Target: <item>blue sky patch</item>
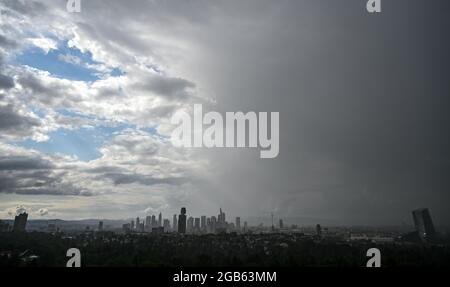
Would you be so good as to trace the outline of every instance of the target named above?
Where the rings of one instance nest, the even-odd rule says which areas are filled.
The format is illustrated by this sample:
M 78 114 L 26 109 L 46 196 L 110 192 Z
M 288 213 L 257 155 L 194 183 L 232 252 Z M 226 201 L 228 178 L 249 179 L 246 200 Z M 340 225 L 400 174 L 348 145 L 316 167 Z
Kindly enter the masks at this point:
M 70 47 L 66 44 L 68 42 L 58 43 L 58 49 L 49 51 L 48 53 L 37 47 L 30 48 L 24 51 L 16 57 L 15 62 L 21 65 L 26 65 L 40 70 L 47 71 L 57 77 L 72 80 L 90 82 L 98 80 L 107 75 L 116 76 L 123 75 L 123 72 L 117 68 L 112 69 L 106 73 L 95 68 L 95 65 L 101 65 L 101 63 L 93 60 L 90 52 L 83 53 L 79 49 Z

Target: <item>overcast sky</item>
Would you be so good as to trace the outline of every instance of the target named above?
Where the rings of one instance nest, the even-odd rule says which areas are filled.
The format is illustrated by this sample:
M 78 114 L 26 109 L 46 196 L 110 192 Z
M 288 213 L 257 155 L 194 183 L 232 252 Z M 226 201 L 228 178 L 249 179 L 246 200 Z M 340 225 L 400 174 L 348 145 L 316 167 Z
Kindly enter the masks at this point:
M 168 219 L 184 205 L 190 215 L 216 215 L 221 206 L 229 217 L 267 216 L 271 211 L 278 217 L 307 218 L 311 223 L 344 224 L 411 224 L 411 210 L 428 206 L 437 225 L 450 225 L 449 195 L 450 189 L 450 80 L 449 0 L 382 1 L 382 13 L 367 14 L 365 0 L 219 1 L 196 0 L 164 1 L 82 0 L 82 13 L 67 13 L 65 0 L 32 1 L 0 0 L 0 218 L 11 218 L 19 210 L 28 210 L 31 219 L 129 218 L 162 212 Z M 258 149 L 190 149 L 173 147 L 168 138 L 173 127 L 170 123 L 171 115 L 181 109 L 190 109 L 196 102 L 218 112 L 280 112 L 280 153 L 276 159 L 260 159 Z

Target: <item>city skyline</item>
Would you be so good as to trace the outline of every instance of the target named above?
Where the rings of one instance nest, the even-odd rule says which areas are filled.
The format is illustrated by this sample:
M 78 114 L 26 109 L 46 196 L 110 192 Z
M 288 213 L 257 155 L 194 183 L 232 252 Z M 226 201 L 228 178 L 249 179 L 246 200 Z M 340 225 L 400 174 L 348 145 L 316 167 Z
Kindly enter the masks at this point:
M 399 0 L 383 2 L 383 13 L 367 13 L 365 1 L 293 0 L 206 1 L 84 0 L 81 13 L 70 13 L 62 0 L 0 0 L 0 177 L 0 218 L 14 218 L 18 210 L 26 209 L 30 219 L 142 218 L 146 214 L 179 214 L 180 205 L 199 215 L 215 214 L 220 206 L 242 218 L 279 216 L 328 225 L 365 225 L 411 224 L 410 211 L 423 206 L 432 210 L 436 227 L 450 225 L 450 182 L 448 178 L 450 162 L 449 105 L 448 69 L 450 42 L 443 28 L 449 26 L 450 1 Z M 279 114 L 279 132 L 276 158 L 261 159 L 259 148 L 183 148 L 172 145 L 169 139 L 174 127 L 170 119 L 178 112 L 191 113 L 196 105 L 202 105 L 203 115 L 215 110 L 224 121 L 228 112 Z M 266 137 L 248 137 L 260 140 Z

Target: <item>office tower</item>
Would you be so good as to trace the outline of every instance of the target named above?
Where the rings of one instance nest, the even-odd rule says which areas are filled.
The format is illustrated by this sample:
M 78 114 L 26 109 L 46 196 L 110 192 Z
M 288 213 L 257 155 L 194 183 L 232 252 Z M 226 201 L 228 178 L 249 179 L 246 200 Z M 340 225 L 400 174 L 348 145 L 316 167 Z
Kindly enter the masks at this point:
M 236 217 L 236 221 L 235 226 L 236 224 L 236 230 L 238 230 L 238 232 L 241 228 L 240 219 L 240 217 Z
M 417 232 L 421 240 L 425 241 L 425 240 L 429 239 L 435 235 L 435 230 L 431 217 L 429 210 L 426 208 L 419 208 L 421 209 L 417 209 L 412 212 L 415 226 Z
M 162 225 L 162 215 L 163 214 L 159 213 L 158 220 L 158 227 L 161 227 Z
M 208 217 L 207 219 L 206 226 L 206 227 L 207 230 L 206 230 L 209 234 L 212 230 L 211 225 L 211 218 Z
M 170 230 L 170 223 L 169 219 L 164 219 L 163 222 L 163 226 L 164 232 L 169 232 Z
M 26 225 L 28 216 L 29 215 L 25 212 L 15 216 L 15 218 L 13 227 L 13 231 L 16 232 L 24 232 L 26 228 Z
M 217 220 L 215 216 L 212 216 L 211 219 L 211 230 L 214 234 L 216 232 L 217 226 Z
M 246 232 L 248 227 L 247 224 L 246 220 L 245 222 L 244 220 L 244 232 Z
M 136 230 L 139 230 L 140 226 L 140 221 L 139 217 L 136 218 L 136 222 L 135 226 Z
M 103 221 L 99 221 L 98 226 L 98 231 L 103 231 Z
M 157 226 L 156 220 L 156 216 L 154 215 L 152 215 L 151 224 L 152 228 Z
M 279 228 L 282 229 L 283 227 L 283 221 L 281 218 L 279 221 Z
M 195 218 L 194 220 L 195 224 L 194 229 L 196 233 L 200 232 L 200 218 Z
M 202 232 L 205 232 L 206 230 L 206 216 L 201 216 L 200 223 L 200 227 Z
M 145 221 L 145 227 L 146 229 L 151 231 L 151 216 L 146 216 Z
M 175 214 L 173 215 L 173 219 L 172 226 L 173 224 L 172 229 L 175 233 L 178 229 L 177 215 Z
M 187 233 L 193 233 L 194 227 L 194 219 L 193 217 L 189 217 L 187 221 Z
M 320 224 L 317 224 L 316 227 L 316 235 L 319 237 L 323 236 L 322 235 L 322 230 Z
M 186 233 L 186 208 L 182 206 L 180 214 L 178 218 L 178 233 Z
M 132 220 L 131 223 L 131 230 L 133 230 L 135 225 L 134 222 L 134 220 Z

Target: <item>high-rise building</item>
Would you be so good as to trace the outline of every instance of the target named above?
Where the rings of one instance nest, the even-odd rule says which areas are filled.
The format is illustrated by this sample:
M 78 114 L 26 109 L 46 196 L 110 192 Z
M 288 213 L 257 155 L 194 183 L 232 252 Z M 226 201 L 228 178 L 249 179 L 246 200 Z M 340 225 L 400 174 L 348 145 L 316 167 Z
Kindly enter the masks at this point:
M 157 216 L 153 215 L 152 214 L 151 223 L 152 228 L 155 227 L 157 227 L 156 217 Z
M 214 216 L 212 216 L 211 219 L 211 232 L 216 233 L 217 225 L 217 218 Z
M 26 226 L 28 215 L 26 212 L 20 214 L 15 216 L 14 224 L 13 227 L 13 231 L 16 232 L 24 232 L 26 228 Z
M 163 222 L 163 226 L 164 232 L 169 232 L 170 230 L 170 220 L 168 219 L 164 219 Z
M 195 218 L 194 221 L 195 222 L 194 229 L 195 233 L 199 233 L 200 231 L 200 218 Z
M 187 220 L 187 229 L 186 227 L 187 233 L 193 233 L 194 229 L 194 219 L 193 217 L 189 217 Z
M 419 208 L 421 209 L 417 209 L 412 212 L 415 226 L 417 232 L 421 240 L 426 240 L 432 238 L 435 234 L 435 230 L 431 217 L 429 210 L 426 208 Z
M 282 229 L 283 227 L 283 220 L 281 219 L 279 219 L 279 228 Z
M 236 224 L 236 230 L 240 231 L 241 227 L 240 221 L 240 217 L 236 217 L 236 221 L 235 226 Z
M 316 235 L 319 237 L 323 236 L 322 235 L 322 229 L 320 224 L 317 224 L 316 227 Z
M 135 226 L 134 221 L 133 219 L 130 224 L 131 230 L 133 230 Z
M 145 221 L 145 228 L 150 231 L 151 231 L 151 216 L 146 216 Z
M 98 231 L 103 231 L 103 221 L 99 221 L 98 226 Z
M 173 224 L 172 229 L 175 233 L 178 229 L 177 215 L 175 214 L 173 215 L 173 219 L 172 226 Z
M 178 233 L 186 233 L 186 208 L 182 206 L 180 214 L 178 218 Z
M 247 225 L 247 221 L 244 221 L 244 232 L 247 232 L 248 226 Z
M 162 221 L 162 215 L 163 214 L 159 213 L 158 220 L 158 227 L 161 227 L 163 222 Z
M 136 219 L 135 229 L 138 230 L 139 230 L 140 226 L 140 220 L 138 216 Z
M 206 216 L 201 216 L 200 223 L 200 227 L 202 232 L 206 232 Z

